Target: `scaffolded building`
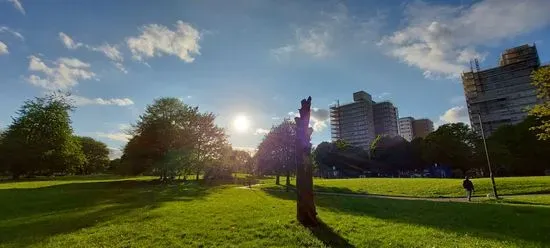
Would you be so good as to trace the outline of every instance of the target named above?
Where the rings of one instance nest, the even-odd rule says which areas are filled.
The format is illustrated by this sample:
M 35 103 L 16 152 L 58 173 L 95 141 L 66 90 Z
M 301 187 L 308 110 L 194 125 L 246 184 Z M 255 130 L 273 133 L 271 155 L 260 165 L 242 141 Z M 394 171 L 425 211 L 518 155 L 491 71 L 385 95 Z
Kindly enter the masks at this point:
M 530 74 L 540 66 L 540 60 L 535 45 L 531 46 L 526 44 L 521 46 L 509 49 L 502 53 L 498 67 L 488 69 L 484 70 L 480 70 L 479 63 L 476 58 L 470 65 L 470 72 L 466 72 L 462 74 L 462 79 L 471 125 L 476 132 L 481 132 L 480 123 L 481 122 L 485 135 L 489 135 L 502 125 L 517 124 L 526 118 L 528 110 L 538 102 L 536 95 L 536 89 L 531 83 Z

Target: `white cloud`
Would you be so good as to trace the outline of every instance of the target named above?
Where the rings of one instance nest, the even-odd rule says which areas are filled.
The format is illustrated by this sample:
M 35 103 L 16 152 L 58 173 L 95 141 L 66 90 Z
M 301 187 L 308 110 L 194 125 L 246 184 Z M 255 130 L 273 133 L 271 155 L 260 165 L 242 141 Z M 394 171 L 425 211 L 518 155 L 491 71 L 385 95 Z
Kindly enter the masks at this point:
M 295 51 L 295 49 L 294 45 L 286 45 L 281 47 L 273 49 L 270 52 L 273 57 L 280 61 L 288 58 L 291 53 Z
M 61 90 L 68 89 L 78 84 L 80 80 L 87 80 L 95 78 L 96 74 L 90 71 L 90 65 L 75 58 L 60 58 L 49 66 L 45 63 L 38 56 L 30 55 L 29 71 L 42 74 L 41 76 L 34 74 L 32 74 L 25 79 L 31 84 L 50 90 Z
M 311 115 L 312 126 L 314 130 L 318 132 L 323 130 L 323 129 L 327 127 L 327 123 L 329 118 L 329 111 L 325 109 L 312 108 Z
M 109 43 L 106 43 L 102 45 L 97 47 L 90 47 L 91 50 L 103 53 L 106 57 L 108 57 L 110 60 L 118 62 L 122 62 L 123 61 L 123 57 L 121 52 L 120 51 L 117 46 L 108 44 Z
M 131 99 L 127 98 L 114 98 L 110 99 L 96 98 L 92 99 L 81 96 L 73 95 L 69 97 L 73 103 L 77 106 L 92 105 L 107 105 L 126 106 L 133 105 L 134 103 Z
M 259 128 L 255 130 L 254 135 L 265 135 L 269 133 L 271 131 L 268 129 Z
M 70 37 L 66 34 L 62 32 L 60 32 L 59 35 L 60 40 L 61 40 L 66 48 L 71 49 L 73 50 L 83 46 L 83 43 L 78 42 L 78 43 L 76 42 Z
M 293 41 L 280 47 L 270 50 L 271 55 L 278 60 L 286 59 L 292 54 L 298 52 L 309 55 L 315 58 L 323 58 L 331 56 L 351 42 L 354 42 L 358 44 L 369 43 L 373 40 L 377 40 L 379 31 L 383 25 L 385 17 L 386 16 L 379 12 L 375 15 L 364 20 L 350 14 L 347 8 L 344 4 L 337 4 L 335 8 L 328 12 L 322 12 L 318 21 L 294 29 L 295 33 Z
M 7 54 L 9 53 L 7 45 L 1 41 L 0 42 L 0 55 Z
M 24 39 L 23 35 L 22 34 L 11 29 L 5 26 L 0 26 L 0 33 L 6 32 L 9 33 L 23 41 Z
M 468 61 L 475 58 L 482 60 L 487 56 L 486 52 L 476 52 L 476 46 L 488 43 L 494 43 L 536 30 L 548 25 L 550 21 L 550 1 L 544 0 L 484 0 L 468 6 L 433 5 L 418 1 L 408 4 L 405 9 L 405 27 L 382 39 L 378 44 L 389 49 L 389 55 L 397 58 L 411 66 L 415 66 L 424 71 L 425 77 L 430 78 L 449 77 L 454 78 L 459 76 L 461 72 L 466 70 Z
M 128 142 L 132 137 L 133 136 L 122 132 L 103 133 L 105 132 L 97 132 L 94 134 L 98 137 L 106 138 L 117 141 L 124 142 Z
M 177 21 L 174 31 L 162 25 L 156 24 L 145 25 L 141 29 L 141 34 L 136 37 L 131 37 L 127 38 L 127 43 L 128 47 L 132 53 L 134 59 L 141 61 L 147 58 L 158 57 L 165 55 L 172 55 L 178 57 L 185 62 L 190 63 L 194 61 L 196 55 L 200 55 L 199 51 L 200 47 L 198 43 L 201 37 L 200 33 L 191 25 L 182 21 Z
M 125 74 L 129 73 L 128 72 L 122 63 L 124 61 L 124 57 L 122 53 L 117 45 L 112 45 L 105 43 L 99 46 L 93 46 L 79 42 L 75 42 L 71 37 L 61 31 L 59 34 L 60 39 L 63 43 L 65 47 L 69 49 L 74 50 L 78 48 L 83 47 L 91 51 L 99 52 L 106 56 L 107 58 L 111 60 L 114 66 L 119 70 Z
M 312 127 L 314 131 L 318 132 L 323 130 L 327 127 L 327 123 L 329 118 L 329 111 L 325 109 L 313 108 L 311 109 L 310 122 L 310 127 Z M 291 116 L 295 117 L 299 117 L 299 113 L 293 112 L 289 112 L 288 115 Z
M 118 69 L 125 74 L 128 74 L 128 72 L 122 63 L 118 62 L 113 62 L 113 63 L 117 69 Z
M 19 0 L 7 0 L 7 1 L 12 3 L 14 7 L 24 15 L 26 14 L 26 12 L 21 3 Z
M 119 158 L 123 155 L 123 151 L 120 150 L 122 149 L 112 147 L 108 147 L 109 151 L 109 159 L 111 160 Z
M 469 119 L 468 110 L 465 106 L 455 106 L 448 110 L 442 115 L 439 117 L 440 121 L 441 122 L 437 124 L 455 123 L 462 122 L 466 124 L 470 123 Z
M 331 54 L 329 46 L 332 41 L 332 36 L 329 31 L 321 28 L 312 28 L 306 31 L 299 29 L 296 32 L 296 38 L 298 43 L 297 47 L 302 51 L 315 57 L 325 57 Z

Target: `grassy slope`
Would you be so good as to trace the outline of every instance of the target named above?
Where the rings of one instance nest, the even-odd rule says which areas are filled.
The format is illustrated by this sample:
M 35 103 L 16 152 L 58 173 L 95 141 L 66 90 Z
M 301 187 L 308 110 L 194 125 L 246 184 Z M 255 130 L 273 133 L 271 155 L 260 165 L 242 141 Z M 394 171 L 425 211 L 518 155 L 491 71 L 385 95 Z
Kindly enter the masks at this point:
M 365 179 L 318 179 L 314 180 L 315 190 L 319 191 L 330 192 L 372 194 L 399 196 L 426 197 L 459 197 L 464 196 L 464 192 L 461 179 L 443 179 L 421 178 L 367 178 Z M 499 195 L 533 194 L 536 193 L 550 193 L 550 176 L 544 177 L 504 177 L 495 179 Z M 479 196 L 485 196 L 493 191 L 489 178 L 472 179 L 476 190 L 474 195 Z M 264 185 L 262 187 L 274 188 L 274 179 L 263 180 Z M 284 184 L 284 179 L 280 181 Z
M 317 197 L 318 214 L 326 225 L 311 232 L 295 223 L 295 203 L 292 193 L 274 192 L 240 189 L 230 185 L 205 187 L 196 184 L 162 185 L 141 179 L 135 180 L 128 179 L 119 181 L 99 180 L 75 181 L 65 180 L 63 185 L 59 181 L 8 183 L 0 183 L 0 247 L 189 247 L 321 247 L 327 244 L 336 245 L 352 245 L 358 247 L 505 247 L 539 247 L 549 243 L 550 217 L 550 207 L 542 207 L 486 203 L 475 204 L 324 196 Z

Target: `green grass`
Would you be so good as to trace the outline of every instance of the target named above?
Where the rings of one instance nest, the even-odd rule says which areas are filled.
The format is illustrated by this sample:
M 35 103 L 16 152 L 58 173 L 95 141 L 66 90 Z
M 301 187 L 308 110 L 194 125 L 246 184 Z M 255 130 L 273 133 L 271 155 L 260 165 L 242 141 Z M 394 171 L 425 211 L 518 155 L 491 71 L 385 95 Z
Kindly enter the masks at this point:
M 293 193 L 240 189 L 233 185 L 202 186 L 194 182 L 171 184 L 163 184 L 143 178 L 105 179 L 96 178 L 79 180 L 74 178 L 70 180 L 34 182 L 0 183 L 0 247 L 322 247 L 327 246 L 388 247 L 543 247 L 550 244 L 550 207 L 496 203 L 463 203 L 328 196 L 317 196 L 316 201 L 319 217 L 325 224 L 311 230 L 298 225 L 295 220 L 295 202 Z
M 344 193 L 371 194 L 395 196 L 426 197 L 461 197 L 465 195 L 462 185 L 462 179 L 444 179 L 422 178 L 359 178 L 355 179 L 314 179 L 314 187 L 316 191 Z M 495 179 L 499 195 L 537 194 L 538 193 L 550 193 L 550 176 L 544 177 L 504 177 Z M 475 186 L 474 196 L 485 196 L 492 191 L 490 179 L 486 178 L 472 180 Z M 263 188 L 280 188 L 275 186 L 274 179 L 262 180 Z M 281 183 L 284 184 L 284 179 L 281 179 Z

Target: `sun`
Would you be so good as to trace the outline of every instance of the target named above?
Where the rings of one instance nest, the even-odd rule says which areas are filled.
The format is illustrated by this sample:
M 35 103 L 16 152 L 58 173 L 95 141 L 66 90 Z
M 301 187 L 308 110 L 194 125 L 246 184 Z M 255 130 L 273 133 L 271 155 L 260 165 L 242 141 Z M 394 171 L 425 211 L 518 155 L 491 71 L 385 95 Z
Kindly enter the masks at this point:
M 242 133 L 247 131 L 250 127 L 251 122 L 250 121 L 247 116 L 243 115 L 239 115 L 237 116 L 236 116 L 233 122 L 233 127 L 234 125 L 235 130 Z

